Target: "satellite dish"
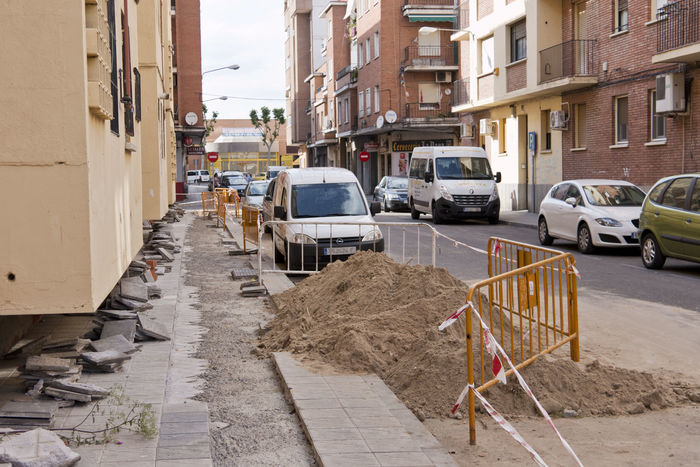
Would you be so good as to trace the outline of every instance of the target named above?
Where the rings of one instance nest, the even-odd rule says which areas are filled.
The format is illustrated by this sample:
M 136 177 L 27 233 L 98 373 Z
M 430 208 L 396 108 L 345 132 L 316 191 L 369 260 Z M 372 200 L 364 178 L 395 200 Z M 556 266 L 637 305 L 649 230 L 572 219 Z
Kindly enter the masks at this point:
M 444 92 L 445 92 L 446 95 L 450 95 L 452 91 L 450 90 L 452 89 L 446 88 Z
M 377 117 L 376 124 L 377 128 L 381 128 L 384 124 L 384 117 L 380 115 L 380 116 Z
M 397 119 L 397 115 L 395 111 L 391 110 L 390 110 L 386 112 L 385 116 L 386 120 L 389 124 L 393 124 Z

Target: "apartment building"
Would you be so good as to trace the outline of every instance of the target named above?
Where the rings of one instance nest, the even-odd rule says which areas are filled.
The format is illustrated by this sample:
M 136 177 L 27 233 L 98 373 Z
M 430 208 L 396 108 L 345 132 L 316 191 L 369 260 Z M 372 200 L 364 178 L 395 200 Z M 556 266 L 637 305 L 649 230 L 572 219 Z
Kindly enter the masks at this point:
M 459 119 L 451 113 L 453 76 L 458 71 L 457 52 L 459 48 L 450 42 L 449 33 L 456 18 L 453 2 L 445 0 L 408 0 L 404 2 L 381 2 L 377 0 L 329 1 L 322 13 L 327 22 L 326 42 L 324 46 L 325 60 L 309 77 L 312 112 L 308 115 L 313 126 L 310 146 L 315 152 L 314 163 L 346 167 L 354 171 L 366 192 L 370 192 L 383 175 L 405 175 L 413 147 L 424 145 L 454 145 L 459 131 Z
M 202 106 L 201 34 L 200 21 L 200 0 L 171 0 L 171 13 L 173 56 L 172 63 L 174 98 L 174 116 L 176 139 L 177 169 L 177 179 L 176 188 L 178 193 L 184 193 L 186 186 L 186 170 L 205 168 L 205 154 L 203 140 L 205 133 Z
M 29 9 L 23 2 L 7 2 L 0 18 L 0 83 L 0 98 L 4 111 L 1 125 L 5 145 L 0 157 L 0 167 L 3 229 L 0 235 L 0 313 L 2 333 L 12 332 L 25 315 L 93 312 L 109 293 L 143 244 L 142 220 L 161 216 L 172 197 L 173 136 L 170 109 L 172 91 L 168 73 L 170 39 L 169 6 L 134 0 L 54 0 Z M 0 342 L 5 345 L 13 338 L 3 334 Z
M 468 0 L 460 3 L 458 29 L 451 38 L 463 44 L 460 66 L 462 77 L 455 85 L 455 112 L 459 112 L 464 125 L 461 144 L 483 146 L 489 154 L 493 170 L 503 172 L 503 181 L 499 186 L 503 209 L 528 209 L 535 212 L 550 185 L 563 179 L 592 177 L 625 179 L 647 188 L 661 176 L 698 169 L 694 157 L 700 143 L 691 128 L 693 100 L 697 101 L 697 86 L 690 85 L 697 76 L 698 46 L 698 0 L 686 0 L 670 3 L 660 0 L 616 0 L 611 2 L 495 0 Z M 686 99 L 685 109 L 662 113 L 657 112 L 657 82 L 664 89 L 674 82 Z

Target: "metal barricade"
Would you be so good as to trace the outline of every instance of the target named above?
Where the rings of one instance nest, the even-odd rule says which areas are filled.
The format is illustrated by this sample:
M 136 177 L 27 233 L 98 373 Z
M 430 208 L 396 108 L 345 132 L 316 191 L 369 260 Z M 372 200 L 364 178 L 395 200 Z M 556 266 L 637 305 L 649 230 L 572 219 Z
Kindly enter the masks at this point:
M 577 293 L 577 272 L 573 254 L 493 237 L 489 241 L 489 278 L 470 286 L 466 301 L 473 306 L 518 370 L 534 362 L 539 357 L 569 343 L 571 360 L 579 361 L 579 343 Z M 468 383 L 481 392 L 494 385 L 499 380 L 486 378 L 485 353 L 483 330 L 478 320 L 478 342 L 473 333 L 472 311 L 465 312 Z M 476 444 L 474 395 L 470 390 L 468 397 L 470 444 Z M 477 342 L 476 350 L 480 357 L 480 380 L 475 382 L 474 369 L 474 346 Z M 506 372 L 506 376 L 512 375 L 512 369 Z
M 340 226 L 356 226 L 358 234 L 351 237 L 358 240 L 360 245 L 357 250 L 372 250 L 377 251 L 377 243 L 366 242 L 362 246 L 362 226 L 374 226 L 382 231 L 381 250 L 397 261 L 403 263 L 414 261 L 420 265 L 422 256 L 428 256 L 431 265 L 436 266 L 437 238 L 437 233 L 433 227 L 426 223 L 334 222 L 268 221 L 263 223 L 258 232 L 258 270 L 259 274 L 266 272 L 283 272 L 289 274 L 310 274 L 319 272 L 326 263 L 333 262 L 334 258 L 347 257 L 348 254 L 333 254 L 334 249 L 338 247 L 336 239 L 341 238 L 344 242 L 348 238 L 333 234 L 333 228 Z M 280 237 L 275 227 L 280 225 L 301 225 L 303 231 L 308 233 L 310 238 L 319 239 L 318 232 L 319 226 L 328 227 L 330 235 L 323 239 L 322 243 L 316 245 L 314 259 L 311 264 L 305 263 L 303 253 L 301 257 L 301 269 L 291 269 L 290 254 L 286 259 L 286 269 L 276 268 L 276 260 L 283 256 L 276 248 L 277 241 L 286 246 L 286 240 Z M 265 227 L 269 227 L 272 231 L 273 269 L 262 270 L 261 242 Z M 314 244 L 304 242 L 306 237 L 302 237 L 301 250 Z M 428 231 L 421 236 L 421 231 Z M 327 257 L 320 261 L 322 255 Z M 326 249 L 330 254 L 325 254 Z M 329 247 L 335 244 L 334 248 Z
M 202 215 L 205 216 L 217 213 L 216 200 L 215 194 L 212 192 L 201 192 L 202 202 Z
M 226 213 L 227 215 L 226 199 L 228 198 L 228 194 L 224 192 L 216 192 L 216 201 L 217 223 L 217 228 L 220 222 L 223 222 L 223 228 L 226 229 Z
M 259 249 L 260 248 L 259 239 L 260 211 L 258 208 L 247 205 L 243 205 L 241 208 L 241 212 L 243 236 L 243 252 L 247 251 L 247 242 L 257 243 Z

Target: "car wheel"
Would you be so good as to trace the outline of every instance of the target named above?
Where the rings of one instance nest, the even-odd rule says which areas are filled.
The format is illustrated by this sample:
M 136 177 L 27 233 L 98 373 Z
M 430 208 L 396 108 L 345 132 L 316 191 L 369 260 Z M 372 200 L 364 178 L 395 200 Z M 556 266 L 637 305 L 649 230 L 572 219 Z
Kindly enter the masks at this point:
M 412 199 L 411 202 L 410 206 L 411 214 L 411 218 L 415 220 L 418 220 L 420 216 L 420 212 L 415 209 L 414 204 Z
M 384 200 L 384 211 L 388 213 L 389 212 L 391 212 L 391 210 L 388 205 L 385 197 Z
M 496 213 L 496 214 L 489 216 L 488 219 L 489 224 L 493 225 L 498 224 L 499 220 L 499 213 Z
M 584 222 L 579 226 L 577 238 L 578 248 L 581 253 L 588 254 L 593 252 L 594 248 L 590 231 L 589 227 Z
M 539 240 L 542 245 L 551 245 L 554 239 L 550 236 L 548 232 L 548 228 L 546 220 L 544 217 L 540 217 L 538 224 L 538 234 Z
M 644 266 L 649 269 L 660 269 L 664 265 L 666 258 L 664 254 L 661 251 L 659 244 L 654 235 L 649 233 L 644 236 L 642 240 L 641 257 Z
M 439 224 L 443 223 L 443 219 L 440 215 L 435 203 L 433 200 L 432 207 L 432 219 L 434 224 Z

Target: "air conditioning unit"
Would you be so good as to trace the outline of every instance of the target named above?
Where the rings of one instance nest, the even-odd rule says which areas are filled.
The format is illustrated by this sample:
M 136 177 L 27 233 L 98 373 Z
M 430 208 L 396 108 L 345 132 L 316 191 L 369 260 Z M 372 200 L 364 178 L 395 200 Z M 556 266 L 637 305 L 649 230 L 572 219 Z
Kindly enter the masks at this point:
M 474 126 L 467 122 L 462 122 L 460 126 L 460 137 L 463 138 L 473 138 L 474 136 Z
M 437 72 L 436 73 L 436 80 L 435 78 L 436 83 L 451 83 L 452 81 L 452 73 L 449 71 L 439 71 Z
M 563 130 L 567 128 L 568 119 L 564 111 L 560 110 L 554 110 L 550 112 L 550 129 L 557 130 Z
M 489 130 L 489 123 L 490 123 L 488 119 L 480 119 L 479 124 L 479 131 L 481 135 L 483 135 L 488 134 Z
M 669 73 L 662 75 L 656 77 L 656 113 L 660 114 L 665 113 L 685 112 L 686 108 L 685 85 L 683 73 Z

